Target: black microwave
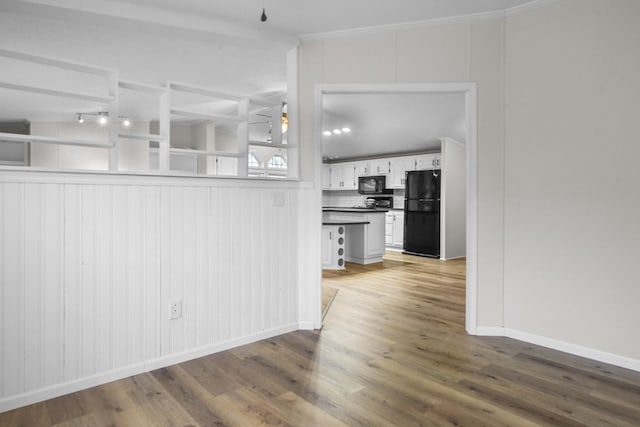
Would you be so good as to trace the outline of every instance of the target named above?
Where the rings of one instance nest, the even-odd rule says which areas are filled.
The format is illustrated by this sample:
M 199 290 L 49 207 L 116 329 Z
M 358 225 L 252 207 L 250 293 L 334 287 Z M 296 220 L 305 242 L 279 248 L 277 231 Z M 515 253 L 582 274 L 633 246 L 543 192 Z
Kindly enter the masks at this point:
M 392 190 L 386 190 L 386 176 L 363 176 L 358 178 L 358 192 L 361 194 L 388 194 L 392 192 Z

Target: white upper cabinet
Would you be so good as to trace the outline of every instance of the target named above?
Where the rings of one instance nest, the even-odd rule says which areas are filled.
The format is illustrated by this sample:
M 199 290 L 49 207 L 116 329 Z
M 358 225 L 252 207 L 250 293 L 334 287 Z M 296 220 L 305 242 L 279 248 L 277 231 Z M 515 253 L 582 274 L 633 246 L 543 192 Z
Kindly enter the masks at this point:
M 415 156 L 406 156 L 404 157 L 398 157 L 389 159 L 390 169 L 390 177 L 387 182 L 387 187 L 393 189 L 405 189 L 405 183 L 406 171 L 411 171 L 416 169 L 416 160 Z
M 322 167 L 322 189 L 325 190 L 330 190 L 331 188 L 331 166 L 327 164 L 323 164 Z
M 390 159 L 386 158 L 387 159 L 381 159 L 373 160 L 369 162 L 370 170 L 370 175 L 386 175 L 390 174 Z
M 330 165 L 330 176 L 331 190 L 353 190 L 357 189 L 357 183 L 356 168 L 354 163 L 339 163 Z
M 354 162 L 356 177 L 362 176 L 366 176 L 371 174 L 370 171 L 369 162 L 365 161 Z
M 416 170 L 440 169 L 440 154 L 427 154 L 425 155 L 420 155 L 415 157 L 416 163 Z
M 387 176 L 386 185 L 389 189 L 405 189 L 406 172 L 416 170 L 440 169 L 441 159 L 440 153 L 428 154 L 396 157 L 344 163 L 340 163 L 324 164 L 322 172 L 322 188 L 326 190 L 356 190 L 358 185 L 358 177 L 370 175 L 382 175 Z

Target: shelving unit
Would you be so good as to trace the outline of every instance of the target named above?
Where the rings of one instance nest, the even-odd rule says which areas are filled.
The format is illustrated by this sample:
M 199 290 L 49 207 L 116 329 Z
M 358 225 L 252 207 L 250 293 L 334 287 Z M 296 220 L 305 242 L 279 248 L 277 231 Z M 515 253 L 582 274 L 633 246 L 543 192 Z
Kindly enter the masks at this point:
M 97 76 L 103 81 L 106 95 L 102 94 L 67 90 L 5 81 L 0 81 L 0 88 L 8 90 L 68 99 L 93 102 L 104 105 L 104 109 L 109 113 L 117 107 L 117 74 L 115 70 L 40 55 L 36 55 L 7 49 L 0 49 L 0 57 L 12 59 L 26 63 L 51 67 L 75 73 Z M 109 150 L 109 170 L 117 170 L 117 156 L 112 153 L 116 150 L 116 143 L 111 131 L 107 141 L 102 142 L 82 139 L 15 134 L 3 132 L 0 135 L 0 142 L 5 141 L 29 143 L 35 142 L 41 143 L 98 148 Z
M 276 102 L 237 94 L 223 92 L 182 82 L 171 81 L 158 86 L 118 79 L 117 71 L 85 64 L 0 48 L 0 56 L 40 66 L 55 67 L 74 73 L 82 73 L 99 77 L 101 81 L 96 93 L 73 89 L 67 82 L 76 83 L 72 77 L 65 82 L 66 87 L 43 87 L 36 84 L 30 85 L 20 81 L 0 81 L 0 89 L 36 94 L 48 97 L 59 97 L 97 104 L 95 111 L 105 112 L 109 117 L 119 117 L 119 107 L 126 108 L 125 104 L 120 105 L 120 96 L 128 97 L 127 91 L 156 96 L 157 100 L 150 101 L 157 105 L 158 130 L 145 132 L 141 126 L 131 131 L 122 127 L 113 119 L 109 125 L 107 141 L 86 140 L 51 136 L 21 135 L 0 132 L 0 141 L 33 142 L 108 149 L 108 170 L 119 170 L 119 150 L 124 150 L 121 155 L 126 157 L 132 149 L 139 157 L 144 149 L 149 159 L 144 170 L 148 168 L 150 163 L 157 163 L 157 171 L 169 173 L 171 169 L 171 156 L 194 156 L 198 159 L 205 157 L 207 162 L 196 160 L 197 167 L 195 173 L 215 175 L 221 170 L 220 164 L 224 163 L 225 175 L 232 171 L 236 177 L 249 177 L 248 154 L 252 146 L 259 150 L 272 149 L 279 151 L 287 158 L 287 165 L 298 158 L 289 156 L 290 150 L 297 146 L 282 141 L 281 126 L 273 126 L 272 142 L 249 140 L 249 118 L 251 114 L 269 111 L 274 118 L 273 123 L 279 125 L 282 115 L 282 105 L 280 101 Z M 233 129 L 236 137 L 227 150 L 216 147 L 215 137 L 200 141 L 184 144 L 172 142 L 172 116 L 211 126 L 214 132 L 217 125 Z M 287 169 L 264 174 L 264 176 L 280 177 L 287 176 Z M 206 101 L 199 103 L 182 102 L 198 97 Z M 137 121 L 140 126 L 147 119 Z M 140 147 L 141 141 L 146 141 L 146 145 Z M 85 89 L 93 87 L 85 83 Z M 93 83 L 94 78 L 87 80 Z

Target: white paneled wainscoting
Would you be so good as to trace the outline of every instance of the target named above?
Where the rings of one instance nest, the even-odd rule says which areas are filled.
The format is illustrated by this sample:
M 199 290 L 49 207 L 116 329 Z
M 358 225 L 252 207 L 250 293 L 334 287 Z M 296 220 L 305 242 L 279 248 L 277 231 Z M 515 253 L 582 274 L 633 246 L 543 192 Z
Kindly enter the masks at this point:
M 297 258 L 301 241 L 298 220 L 300 203 L 308 204 L 314 191 L 297 182 L 273 182 L 254 180 L 21 172 L 0 172 L 0 412 L 51 397 L 214 352 L 314 324 L 298 311 L 301 295 L 310 292 L 297 289 L 302 276 Z M 181 317 L 170 321 L 173 302 L 181 302 Z

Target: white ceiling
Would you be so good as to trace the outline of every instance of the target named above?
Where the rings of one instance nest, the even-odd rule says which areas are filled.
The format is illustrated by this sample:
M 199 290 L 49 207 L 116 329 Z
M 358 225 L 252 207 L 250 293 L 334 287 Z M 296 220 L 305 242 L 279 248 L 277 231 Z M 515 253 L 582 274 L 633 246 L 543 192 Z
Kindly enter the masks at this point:
M 239 95 L 281 97 L 286 91 L 286 53 L 299 43 L 300 37 L 372 27 L 426 21 L 505 10 L 537 0 L 348 0 L 235 0 L 1 0 L 0 5 L 0 48 L 13 49 L 117 69 L 120 79 L 160 85 L 168 80 L 185 82 Z M 405 151 L 413 150 L 414 146 L 426 147 L 438 136 L 455 136 L 455 117 L 446 127 L 441 119 L 437 124 L 425 119 L 426 112 L 443 115 L 444 108 L 450 100 L 424 101 L 433 104 L 410 107 L 411 103 L 388 99 L 384 102 L 367 104 L 369 108 L 356 113 L 360 106 L 352 105 L 349 113 L 361 126 L 354 126 L 353 141 L 368 141 L 380 153 L 388 148 L 393 138 L 388 106 L 394 104 L 394 111 L 408 110 L 398 116 L 398 126 L 393 126 L 396 137 L 411 125 L 399 123 L 402 118 L 429 126 L 429 130 L 416 128 L 394 141 L 406 141 L 410 146 Z M 32 97 L 13 97 L 10 91 L 2 91 L 0 119 L 43 119 L 49 115 L 55 120 L 77 111 L 101 108 L 97 106 L 67 104 L 51 100 L 33 101 Z M 140 119 L 150 119 L 149 103 L 134 100 L 122 106 L 128 111 L 140 113 Z M 347 147 L 337 145 L 328 151 L 328 155 L 352 156 Z M 55 81 L 52 74 L 39 73 L 34 76 L 41 80 Z M 372 117 L 385 117 L 365 126 L 363 117 Z M 263 5 L 269 18 L 264 24 L 259 20 Z M 340 115 L 344 109 L 336 102 L 332 114 Z M 2 72 L 12 68 L 0 67 L 0 81 L 4 78 Z M 424 111 L 420 120 L 415 117 L 416 111 Z M 375 111 L 372 106 L 382 105 L 382 111 Z M 365 135 L 363 128 L 371 129 Z
M 352 94 L 331 94 L 323 96 L 323 130 L 331 131 L 345 127 L 349 128 L 351 132 L 322 137 L 323 158 L 330 161 L 411 152 L 432 151 L 440 149 L 440 137 L 450 137 L 466 144 L 465 109 L 465 97 L 463 93 L 386 93 Z
M 173 19 L 177 26 L 196 28 L 208 19 L 221 24 L 220 32 L 244 32 L 249 35 L 253 31 L 270 32 L 286 37 L 332 32 L 377 26 L 439 19 L 504 10 L 532 2 L 532 0 L 397 0 L 393 1 L 383 0 L 243 0 L 237 1 L 205 0 L 22 0 L 22 3 L 53 6 L 101 14 L 155 22 L 168 22 Z M 268 19 L 263 24 L 259 19 L 264 6 Z

